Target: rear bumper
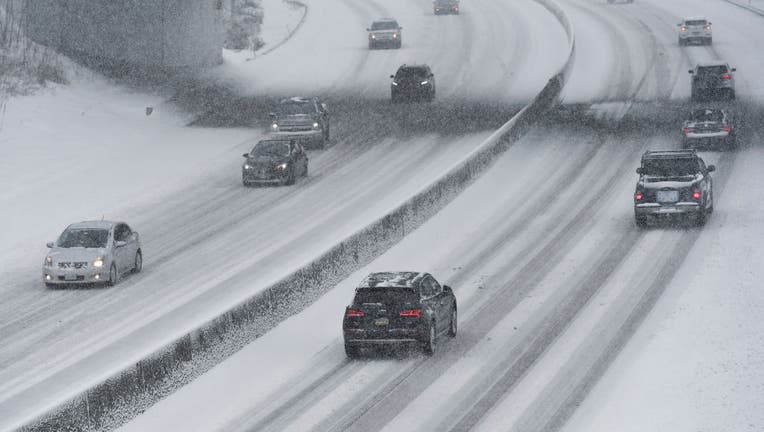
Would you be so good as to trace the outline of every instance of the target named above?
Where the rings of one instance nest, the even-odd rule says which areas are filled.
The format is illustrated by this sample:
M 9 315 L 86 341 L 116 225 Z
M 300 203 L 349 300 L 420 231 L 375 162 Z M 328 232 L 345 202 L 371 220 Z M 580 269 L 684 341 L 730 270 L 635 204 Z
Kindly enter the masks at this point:
M 380 334 L 380 332 L 371 333 L 363 329 L 344 329 L 344 340 L 346 345 L 357 346 L 392 345 L 418 343 L 424 342 L 424 338 L 428 336 L 427 331 L 419 328 L 411 329 L 389 329 L 386 334 Z
M 702 209 L 701 204 L 697 202 L 679 202 L 672 204 L 648 203 L 642 203 L 635 205 L 635 216 L 660 215 L 667 215 L 665 216 L 699 213 Z

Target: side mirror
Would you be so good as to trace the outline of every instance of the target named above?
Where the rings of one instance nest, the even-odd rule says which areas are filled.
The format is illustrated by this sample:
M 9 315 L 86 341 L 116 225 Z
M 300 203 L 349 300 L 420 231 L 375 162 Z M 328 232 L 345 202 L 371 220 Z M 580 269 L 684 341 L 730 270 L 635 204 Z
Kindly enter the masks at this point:
M 690 74 L 693 74 L 695 72 L 692 70 L 688 70 L 689 75 Z
M 404 27 L 400 26 L 399 25 L 398 30 L 402 30 L 403 28 Z
M 711 172 L 715 171 L 715 165 L 710 165 L 707 167 L 707 171 L 709 172 Z
M 372 30 L 369 28 L 367 28 L 366 31 L 369 32 Z
M 52 248 L 54 245 L 54 243 L 52 242 L 48 242 L 47 244 L 46 242 L 46 247 L 48 248 Z
M 447 285 L 443 285 L 443 288 L 444 292 L 451 293 L 453 292 L 451 287 Z
M 390 75 L 390 78 L 394 79 L 396 77 L 394 75 Z
M 244 153 L 242 156 L 245 158 L 248 158 L 249 157 L 249 153 Z
M 121 240 L 119 241 L 115 241 L 115 247 L 118 248 L 123 247 L 127 245 L 127 242 L 125 241 L 121 241 Z
M 736 72 L 736 68 L 734 67 L 732 68 L 731 69 L 732 72 Z
M 637 169 L 636 167 L 636 173 L 641 175 L 642 173 L 643 175 L 644 171 L 642 167 L 638 167 Z

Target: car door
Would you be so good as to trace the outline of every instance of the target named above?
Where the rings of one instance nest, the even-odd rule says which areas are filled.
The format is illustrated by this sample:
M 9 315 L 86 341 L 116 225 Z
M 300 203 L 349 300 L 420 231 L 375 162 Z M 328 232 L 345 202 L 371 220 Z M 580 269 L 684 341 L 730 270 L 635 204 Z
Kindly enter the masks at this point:
M 434 304 L 437 309 L 438 332 L 445 331 L 450 324 L 451 314 L 451 301 L 450 297 L 446 295 L 441 286 L 430 274 L 425 278 L 431 286 L 431 289 L 433 294 Z
M 117 224 L 113 230 L 112 255 L 112 262 L 116 267 L 118 273 L 121 273 L 124 267 L 125 255 L 125 246 L 119 246 L 119 242 L 123 241 L 123 224 Z
M 303 146 L 299 143 L 296 144 L 297 149 L 298 161 L 302 169 L 300 175 L 307 175 L 308 167 L 308 159 L 307 154 Z
M 422 306 L 424 314 L 427 318 L 436 320 L 436 324 L 439 328 L 441 323 L 438 323 L 437 300 L 434 298 L 432 290 L 432 284 L 428 283 L 426 277 L 419 282 L 420 302 Z
M 126 248 L 125 259 L 125 269 L 132 269 L 135 265 L 135 257 L 137 253 L 139 247 L 138 240 L 138 234 L 131 229 L 127 224 L 123 224 L 125 231 L 124 235 L 127 242 Z

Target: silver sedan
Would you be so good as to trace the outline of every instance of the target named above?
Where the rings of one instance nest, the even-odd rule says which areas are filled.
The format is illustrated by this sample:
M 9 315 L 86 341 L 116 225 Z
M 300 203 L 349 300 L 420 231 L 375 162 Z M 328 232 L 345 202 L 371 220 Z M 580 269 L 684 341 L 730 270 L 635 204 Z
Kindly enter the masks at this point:
M 49 252 L 45 258 L 42 269 L 43 282 L 49 287 L 82 284 L 99 284 L 114 285 L 122 275 L 130 271 L 138 273 L 142 268 L 142 253 L 139 234 L 131 229 L 126 223 L 106 221 L 89 221 L 69 225 L 55 242 L 48 243 Z

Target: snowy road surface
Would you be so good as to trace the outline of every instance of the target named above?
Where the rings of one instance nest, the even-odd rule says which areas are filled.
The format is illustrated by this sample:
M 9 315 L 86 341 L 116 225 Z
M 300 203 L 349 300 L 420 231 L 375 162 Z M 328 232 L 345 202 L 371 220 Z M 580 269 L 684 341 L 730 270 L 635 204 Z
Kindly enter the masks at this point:
M 761 312 L 762 246 L 762 138 L 754 126 L 762 117 L 764 59 L 756 42 L 764 39 L 764 18 L 720 0 L 703 2 L 646 0 L 610 6 L 603 1 L 560 0 L 577 31 L 577 63 L 565 96 L 572 105 L 517 142 L 485 175 L 436 216 L 366 268 L 359 270 L 315 303 L 125 426 L 124 430 L 559 430 L 762 430 L 764 389 Z M 25 176 L 27 191 L 2 195 L 14 210 L 2 216 L 8 242 L 0 292 L 0 429 L 97 380 L 272 282 L 417 191 L 473 149 L 490 131 L 444 136 L 408 124 L 404 134 L 378 127 L 359 128 L 356 119 L 340 118 L 336 145 L 311 157 L 311 177 L 293 189 L 242 190 L 238 184 L 238 156 L 249 144 L 251 130 L 191 130 L 170 126 L 144 132 L 146 119 L 130 115 L 119 137 L 137 129 L 127 163 L 139 164 L 155 154 L 157 134 L 169 143 L 166 158 L 140 178 L 114 181 L 124 200 L 92 180 L 82 192 L 88 199 L 47 193 L 53 181 L 68 192 L 90 179 L 108 178 L 103 162 L 110 153 L 89 154 L 87 139 L 79 153 L 61 155 L 67 163 L 86 163 L 93 173 L 54 174 L 61 160 L 46 155 L 53 132 L 9 105 L 3 131 L 19 160 L 8 164 L 11 173 Z M 231 61 L 219 73 L 256 95 L 278 96 L 324 89 L 339 101 L 357 97 L 376 107 L 387 95 L 387 76 L 402 61 L 429 61 L 437 72 L 440 115 L 448 104 L 527 100 L 560 63 L 565 37 L 547 12 L 533 2 L 470 1 L 460 16 L 432 17 L 429 2 L 339 2 L 309 8 L 308 19 L 292 41 L 252 62 Z M 639 157 L 645 149 L 677 147 L 677 124 L 687 107 L 690 68 L 695 62 L 720 58 L 737 67 L 738 108 L 751 126 L 738 153 L 703 152 L 706 162 L 716 164 L 716 211 L 705 228 L 636 230 L 630 201 Z M 454 288 L 460 307 L 458 338 L 441 342 L 433 358 L 407 355 L 347 362 L 341 344 L 340 317 L 356 283 L 368 272 L 385 269 L 425 269 Z M 40 246 L 71 220 L 95 213 L 129 220 L 143 235 L 146 242 L 146 271 L 111 290 L 44 291 L 39 281 Z M 404 24 L 404 49 L 367 52 L 362 28 L 381 15 L 393 15 Z M 713 16 L 714 46 L 678 48 L 673 24 L 686 14 Z M 28 197 L 47 196 L 53 211 L 43 213 Z M 120 117 L 119 108 L 104 102 L 97 115 Z M 132 104 L 152 103 L 132 94 L 120 96 Z M 116 139 L 103 145 L 123 149 L 126 143 Z M 382 113 L 383 124 L 401 119 Z M 347 26 L 326 26 L 339 17 Z

